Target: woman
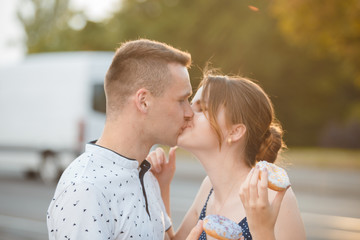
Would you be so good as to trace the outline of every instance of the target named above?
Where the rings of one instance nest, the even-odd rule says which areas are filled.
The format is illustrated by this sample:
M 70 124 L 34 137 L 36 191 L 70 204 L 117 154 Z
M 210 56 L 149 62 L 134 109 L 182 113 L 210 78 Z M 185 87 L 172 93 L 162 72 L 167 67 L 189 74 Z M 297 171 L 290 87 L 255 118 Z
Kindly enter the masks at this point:
M 207 174 L 191 207 L 188 211 L 175 235 L 171 229 L 169 234 L 172 239 L 185 239 L 196 223 L 207 215 L 214 214 L 222 215 L 238 223 L 243 228 L 243 235 L 245 239 L 275 239 L 279 240 L 298 239 L 305 239 L 305 232 L 295 196 L 291 188 L 282 192 L 276 192 L 267 189 L 267 181 L 265 177 L 259 179 L 260 170 L 254 167 L 257 161 L 264 160 L 271 162 L 275 161 L 278 153 L 284 146 L 282 139 L 282 130 L 280 124 L 276 122 L 272 104 L 266 93 L 256 83 L 244 78 L 212 75 L 207 73 L 192 101 L 194 116 L 188 127 L 182 132 L 178 139 L 178 145 L 194 154 L 202 164 Z M 164 202 L 170 215 L 169 202 L 169 190 L 175 167 L 175 148 L 170 150 L 168 163 L 166 162 L 164 152 L 159 148 L 147 156 L 153 165 L 153 172 L 158 178 Z M 199 239 L 212 239 L 203 232 Z M 266 176 L 267 172 L 262 173 Z

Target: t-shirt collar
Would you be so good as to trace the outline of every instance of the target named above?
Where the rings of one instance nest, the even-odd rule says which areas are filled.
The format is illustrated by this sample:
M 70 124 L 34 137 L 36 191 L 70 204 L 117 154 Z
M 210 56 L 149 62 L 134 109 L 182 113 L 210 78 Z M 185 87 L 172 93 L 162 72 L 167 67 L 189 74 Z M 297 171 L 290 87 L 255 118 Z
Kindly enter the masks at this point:
M 128 158 L 119 154 L 112 150 L 105 147 L 100 146 L 96 144 L 96 140 L 91 142 L 90 142 L 86 145 L 85 150 L 86 148 L 86 152 L 90 152 L 94 154 L 100 155 L 106 159 L 110 161 L 113 161 L 113 163 L 121 166 L 127 168 L 138 168 L 139 164 L 137 160 L 135 159 Z

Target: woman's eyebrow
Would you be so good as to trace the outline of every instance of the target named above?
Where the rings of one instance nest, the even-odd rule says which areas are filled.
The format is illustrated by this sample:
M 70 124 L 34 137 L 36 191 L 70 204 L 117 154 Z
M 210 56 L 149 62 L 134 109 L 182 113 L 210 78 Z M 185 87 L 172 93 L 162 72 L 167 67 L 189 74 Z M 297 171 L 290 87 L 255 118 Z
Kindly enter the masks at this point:
M 195 102 L 193 101 L 190 103 L 194 104 L 198 104 L 199 106 L 200 103 L 200 99 L 196 100 Z
M 207 101 L 203 101 L 199 100 L 199 104 L 203 103 L 202 104 L 202 105 L 207 106 L 208 104 L 208 102 Z

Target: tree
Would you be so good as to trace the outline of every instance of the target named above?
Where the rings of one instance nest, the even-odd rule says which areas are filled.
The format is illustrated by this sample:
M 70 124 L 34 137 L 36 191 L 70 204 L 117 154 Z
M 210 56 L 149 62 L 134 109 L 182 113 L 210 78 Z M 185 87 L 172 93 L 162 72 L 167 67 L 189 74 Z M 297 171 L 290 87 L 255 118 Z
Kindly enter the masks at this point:
M 26 42 L 28 53 L 46 52 L 53 51 L 91 50 L 105 50 L 104 41 L 98 37 L 104 31 L 104 27 L 102 23 L 96 23 L 87 20 L 85 15 L 80 11 L 76 12 L 70 9 L 69 8 L 69 0 L 22 0 L 18 10 L 18 16 L 25 30 L 27 37 Z M 34 10 L 29 12 L 29 9 Z
M 274 15 L 279 21 L 280 28 L 284 34 L 292 43 L 307 47 L 315 54 L 321 56 L 339 58 L 343 64 L 343 71 L 354 71 L 356 75 L 353 80 L 354 86 L 360 88 L 360 6 L 359 0 L 348 0 L 344 1 L 332 0 L 322 0 L 318 1 L 308 0 L 294 0 L 290 1 L 284 0 L 273 1 L 272 8 Z
M 210 60 L 214 67 L 218 67 L 225 73 L 240 74 L 257 80 L 273 100 L 278 118 L 282 122 L 287 133 L 286 138 L 288 145 L 316 145 L 323 128 L 327 126 L 329 122 L 341 120 L 349 116 L 349 108 L 358 102 L 358 92 L 353 83 L 354 70 L 346 71 L 339 66 L 342 58 L 317 58 L 309 51 L 304 51 L 305 44 L 293 44 L 277 26 L 283 21 L 274 10 L 276 2 L 257 0 L 196 0 L 122 0 L 122 8 L 109 19 L 98 23 L 87 22 L 83 29 L 76 31 L 70 28 L 68 24 L 72 17 L 65 17 L 68 10 L 58 16 L 64 16 L 64 24 L 54 32 L 50 34 L 52 38 L 64 39 L 61 44 L 51 45 L 53 41 L 46 38 L 46 34 L 41 35 L 46 41 L 37 43 L 36 48 L 29 45 L 30 52 L 54 50 L 58 51 L 73 50 L 113 50 L 120 42 L 141 37 L 165 42 L 183 50 L 187 50 L 192 54 L 194 65 L 190 71 L 192 85 L 196 88 L 202 76 L 201 68 Z M 37 32 L 37 27 L 32 27 L 28 32 Z M 250 4 L 255 6 L 259 11 L 248 8 Z M 37 25 L 47 24 L 39 20 Z M 39 14 L 34 18 L 40 18 Z
M 344 77 L 328 79 L 333 82 L 342 81 L 347 79 L 349 82 L 338 83 L 327 85 L 340 86 L 345 94 L 339 95 L 343 98 L 338 100 L 343 103 L 343 113 L 338 117 L 337 121 L 342 120 L 344 127 L 344 132 L 346 132 L 346 126 L 350 123 L 356 122 L 360 126 L 360 57 L 360 2 L 357 0 L 348 0 L 344 1 L 332 0 L 322 0 L 318 1 L 308 0 L 294 0 L 290 1 L 284 0 L 277 0 L 272 2 L 272 7 L 273 16 L 278 19 L 278 24 L 282 32 L 291 44 L 304 47 L 309 50 L 312 54 L 318 58 L 332 58 L 338 60 L 337 71 Z M 347 99 L 347 101 L 342 100 Z
M 352 74 L 345 74 L 337 67 L 339 60 L 326 58 L 321 59 L 315 58 L 308 52 L 304 51 L 303 47 L 289 44 L 277 27 L 277 19 L 273 17 L 271 10 L 271 2 L 263 1 L 244 1 L 230 0 L 225 2 L 217 0 L 182 1 L 170 0 L 149 0 L 143 1 L 123 0 L 123 8 L 108 22 L 108 28 L 115 32 L 114 39 L 126 40 L 141 37 L 146 37 L 166 42 L 188 51 L 192 54 L 195 66 L 203 67 L 208 60 L 212 61 L 214 66 L 220 68 L 226 73 L 237 73 L 257 79 L 259 82 L 272 97 L 279 119 L 283 122 L 288 133 L 286 137 L 289 144 L 312 145 L 317 143 L 319 134 L 326 123 L 333 119 L 343 118 L 347 113 L 348 109 L 343 107 L 351 102 L 356 93 L 349 85 Z M 201 77 L 200 70 L 196 67 L 191 70 L 192 85 L 196 87 Z M 255 5 L 259 10 L 255 12 L 248 8 L 249 4 Z

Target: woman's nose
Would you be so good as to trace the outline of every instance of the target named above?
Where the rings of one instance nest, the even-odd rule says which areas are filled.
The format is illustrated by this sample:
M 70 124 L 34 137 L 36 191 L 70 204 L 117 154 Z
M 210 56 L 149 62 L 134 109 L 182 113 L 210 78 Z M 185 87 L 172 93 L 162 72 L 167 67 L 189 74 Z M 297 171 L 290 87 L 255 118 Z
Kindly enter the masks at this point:
M 188 120 L 192 120 L 192 119 L 194 115 L 194 113 L 190 104 L 189 103 L 186 105 L 185 112 L 185 119 Z

